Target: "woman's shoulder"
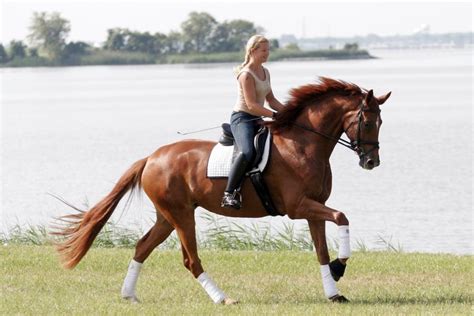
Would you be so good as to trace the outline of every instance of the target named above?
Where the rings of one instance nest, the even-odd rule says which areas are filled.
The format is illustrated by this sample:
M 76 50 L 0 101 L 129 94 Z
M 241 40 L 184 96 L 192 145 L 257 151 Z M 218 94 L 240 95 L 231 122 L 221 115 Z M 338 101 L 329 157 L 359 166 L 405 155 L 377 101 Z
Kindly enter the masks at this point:
M 243 74 L 246 76 L 244 77 L 249 77 L 253 79 L 258 77 L 254 71 L 248 67 L 245 67 L 241 69 L 238 74 L 237 77 L 238 78 Z M 268 69 L 266 67 L 262 66 L 263 69 L 266 75 L 264 76 L 267 77 L 267 74 L 269 78 L 270 73 Z
M 239 72 L 239 76 L 241 74 L 253 74 L 253 72 L 250 68 L 246 66 L 247 67 L 243 67 Z
M 246 80 L 250 78 L 253 79 L 254 74 L 253 73 L 250 69 L 246 68 L 242 68 L 237 75 L 237 80 Z

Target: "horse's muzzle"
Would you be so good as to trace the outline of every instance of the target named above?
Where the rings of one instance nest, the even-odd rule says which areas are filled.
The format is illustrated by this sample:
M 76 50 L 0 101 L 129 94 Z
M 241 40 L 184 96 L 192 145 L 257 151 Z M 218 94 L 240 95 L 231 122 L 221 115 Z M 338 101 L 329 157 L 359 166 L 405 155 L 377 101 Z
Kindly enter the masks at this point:
M 376 167 L 380 165 L 380 161 L 379 159 L 374 157 L 369 157 L 365 156 L 360 158 L 359 164 L 362 168 L 367 170 L 371 170 Z

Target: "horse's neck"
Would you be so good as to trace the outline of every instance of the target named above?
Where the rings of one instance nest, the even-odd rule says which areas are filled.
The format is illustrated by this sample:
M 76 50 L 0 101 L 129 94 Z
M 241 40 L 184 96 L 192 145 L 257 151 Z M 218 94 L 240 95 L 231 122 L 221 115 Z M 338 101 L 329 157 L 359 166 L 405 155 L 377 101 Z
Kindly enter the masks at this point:
M 306 130 L 294 125 L 290 128 L 280 134 L 281 140 L 292 154 L 298 156 L 302 163 L 328 161 L 334 149 L 337 142 L 324 137 L 317 133 Z M 334 138 L 338 138 L 342 135 L 343 129 L 343 118 L 347 111 L 347 106 L 345 107 L 332 99 L 316 107 L 308 106 L 297 119 L 295 123 Z

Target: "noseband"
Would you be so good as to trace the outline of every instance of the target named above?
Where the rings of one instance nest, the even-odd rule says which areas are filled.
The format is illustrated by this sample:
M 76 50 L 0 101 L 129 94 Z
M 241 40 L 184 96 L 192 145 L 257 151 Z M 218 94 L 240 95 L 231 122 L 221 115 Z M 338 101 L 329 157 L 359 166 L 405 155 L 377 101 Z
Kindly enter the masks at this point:
M 375 113 L 380 116 L 380 109 L 376 109 L 378 110 L 370 109 L 366 104 L 364 99 L 359 106 L 358 116 L 357 121 L 352 121 L 344 131 L 345 135 L 352 125 L 357 122 L 358 126 L 357 137 L 355 141 L 348 141 L 340 137 L 335 137 L 304 126 L 297 123 L 292 124 L 302 129 L 319 135 L 331 140 L 335 141 L 345 147 L 357 153 L 360 158 L 362 158 L 370 153 L 374 150 L 379 148 L 379 142 L 369 141 L 364 140 L 361 138 L 362 120 L 362 116 L 363 112 Z M 369 151 L 365 152 L 361 145 L 371 145 L 372 147 Z

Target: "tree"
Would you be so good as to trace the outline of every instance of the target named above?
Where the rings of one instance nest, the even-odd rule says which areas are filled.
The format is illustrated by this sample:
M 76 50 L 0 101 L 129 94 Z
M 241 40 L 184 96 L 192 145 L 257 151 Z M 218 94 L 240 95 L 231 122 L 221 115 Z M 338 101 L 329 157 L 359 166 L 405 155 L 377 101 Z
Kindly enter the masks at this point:
M 176 53 L 180 53 L 183 49 L 183 37 L 181 33 L 175 31 L 171 31 L 167 36 L 165 45 L 166 45 L 165 53 L 169 53 L 171 54 Z
M 92 49 L 92 46 L 84 42 L 79 41 L 77 42 L 71 42 L 66 45 L 63 52 L 63 57 L 67 57 L 73 55 L 83 55 L 87 54 L 90 49 Z
M 218 24 L 214 29 L 210 37 L 209 42 L 209 50 L 213 52 L 221 52 L 232 51 L 232 49 L 229 42 L 229 29 L 227 24 L 223 23 L 222 24 Z
M 155 37 L 148 32 L 143 33 L 137 32 L 129 32 L 126 37 L 125 50 L 135 52 L 141 52 L 151 54 L 158 53 L 155 49 Z
M 123 50 L 125 47 L 125 37 L 127 36 L 128 30 L 120 28 L 113 28 L 115 29 L 111 29 L 107 30 L 107 38 L 103 46 L 104 49 L 112 50 L 116 51 Z
M 156 54 L 162 54 L 167 52 L 167 48 L 168 42 L 167 37 L 165 34 L 157 32 L 153 36 L 153 52 Z
M 257 27 L 251 22 L 244 20 L 232 20 L 230 21 L 226 21 L 216 26 L 209 40 L 211 50 L 220 52 L 224 51 L 226 52 L 243 50 L 249 38 L 253 35 L 257 33 Z
M 49 14 L 45 12 L 37 13 L 39 12 L 34 12 L 31 25 L 29 28 L 31 32 L 28 37 L 32 45 L 39 48 L 39 52 L 45 55 L 49 60 L 58 60 L 61 56 L 66 44 L 66 39 L 70 31 L 70 24 L 68 20 L 62 18 L 59 13 L 56 12 Z
M 27 48 L 22 41 L 18 41 L 12 40 L 9 45 L 8 54 L 10 59 L 21 58 L 25 58 L 26 54 L 26 48 Z
M 217 21 L 209 14 L 204 12 L 202 13 L 195 12 L 191 12 L 188 19 L 181 24 L 182 31 L 184 40 L 184 44 L 185 50 L 193 52 L 207 52 L 209 49 L 209 40 L 214 29 L 217 25 Z
M 359 49 L 358 44 L 359 43 L 346 43 L 344 46 L 344 50 L 353 51 L 357 51 Z
M 167 51 L 167 38 L 165 34 L 159 33 L 152 35 L 148 32 L 140 33 L 142 32 L 131 31 L 127 29 L 116 28 L 108 30 L 108 36 L 103 46 L 104 49 L 119 51 L 141 52 L 149 54 L 160 54 Z
M 0 63 L 4 63 L 8 62 L 8 56 L 3 45 L 0 42 Z
M 270 47 L 273 49 L 278 49 L 280 47 L 278 39 L 271 39 L 269 40 L 270 44 Z
M 27 54 L 29 57 L 33 57 L 34 58 L 39 57 L 38 53 L 38 49 L 37 48 L 33 48 L 31 47 L 27 49 Z
M 249 38 L 257 33 L 257 27 L 251 22 L 244 20 L 239 19 L 237 20 L 231 20 L 230 22 L 226 22 L 229 34 L 228 35 L 228 39 L 229 47 L 230 51 L 238 51 L 243 50 Z

